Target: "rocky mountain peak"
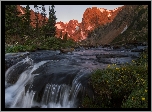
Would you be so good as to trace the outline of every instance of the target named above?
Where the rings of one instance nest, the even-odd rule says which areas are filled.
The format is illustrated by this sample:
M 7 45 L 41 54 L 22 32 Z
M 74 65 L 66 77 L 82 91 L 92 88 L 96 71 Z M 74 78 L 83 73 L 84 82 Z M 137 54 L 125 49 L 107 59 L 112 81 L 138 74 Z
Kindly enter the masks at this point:
M 61 21 L 56 23 L 56 37 L 60 37 L 63 38 L 63 37 L 66 33 L 68 34 L 68 38 L 71 38 L 75 40 L 76 41 L 83 40 L 87 38 L 89 32 L 93 30 L 99 26 L 104 25 L 113 21 L 113 20 L 118 13 L 120 10 L 121 12 L 122 7 L 117 8 L 113 10 L 109 10 L 102 8 L 93 7 L 91 8 L 87 8 L 84 12 L 83 16 L 82 21 L 81 23 L 78 23 L 78 20 L 69 20 L 69 22 L 65 23 Z M 34 27 L 36 27 L 34 18 L 35 19 L 36 18 L 35 13 L 32 9 L 30 12 L 31 16 L 31 21 L 32 19 L 31 25 Z M 21 16 L 23 14 L 25 14 L 25 8 L 24 8 L 19 5 L 17 5 L 17 10 L 21 12 Z M 39 22 L 40 20 L 39 27 L 43 25 L 42 24 L 43 16 L 40 14 L 38 14 Z M 48 20 L 48 18 L 44 18 L 46 19 L 47 22 Z M 61 33 L 62 31 L 62 35 L 61 37 Z
M 146 40 L 147 36 L 146 37 L 148 30 L 148 7 L 145 5 L 126 5 L 122 7 L 119 12 L 113 20 L 107 24 L 102 26 L 102 25 L 93 30 L 90 34 L 87 39 L 87 42 L 94 45 L 99 44 L 108 44 L 112 42 L 130 42 L 142 40 Z
M 36 19 L 35 13 L 31 8 L 30 13 L 31 17 L 30 15 L 31 21 L 31 25 L 34 27 L 36 27 L 35 21 L 36 23 L 35 17 Z M 26 13 L 26 9 L 19 5 L 17 5 L 17 9 L 20 13 L 21 12 L 19 16 L 24 15 Z M 42 22 L 44 17 L 39 13 L 37 14 L 39 21 L 39 27 L 43 26 L 42 25 Z M 48 19 L 49 18 L 45 17 L 45 20 L 48 21 Z
M 64 28 L 63 34 L 64 32 L 68 32 L 68 36 L 76 41 L 83 40 L 87 38 L 89 32 L 93 30 L 99 26 L 104 25 L 113 21 L 113 20 L 119 11 L 121 11 L 121 7 L 117 8 L 113 10 L 109 10 L 102 8 L 93 7 L 91 8 L 87 8 L 84 12 L 82 20 L 81 24 L 80 22 L 79 24 L 77 20 L 71 20 L 67 23 L 69 24 L 63 24 L 61 23 L 63 28 Z M 59 34 L 59 30 L 57 27 L 57 32 L 58 32 L 57 36 L 59 36 L 60 32 Z

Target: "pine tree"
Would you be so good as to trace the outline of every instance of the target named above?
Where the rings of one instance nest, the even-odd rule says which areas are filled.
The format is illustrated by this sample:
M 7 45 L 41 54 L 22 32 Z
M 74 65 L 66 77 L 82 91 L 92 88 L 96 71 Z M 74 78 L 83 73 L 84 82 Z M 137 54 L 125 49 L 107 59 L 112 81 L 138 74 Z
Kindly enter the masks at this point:
M 37 5 L 34 5 L 35 10 L 35 14 L 36 18 L 34 19 L 35 21 L 36 26 L 35 31 L 37 39 L 39 36 L 39 17 L 38 19 L 39 10 L 38 12 L 39 9 Z
M 31 24 L 30 26 L 31 21 L 30 14 L 31 16 L 30 12 L 30 8 L 28 4 L 26 7 L 25 20 L 25 25 L 26 31 L 26 35 L 30 35 L 31 34 L 30 30 L 31 32 Z
M 6 41 L 11 39 L 9 38 L 12 37 L 10 38 L 14 37 L 17 38 L 21 32 L 20 31 L 20 25 L 21 19 L 18 15 L 21 13 L 17 11 L 17 5 L 6 5 L 5 8 L 5 37 Z
M 62 30 L 61 30 L 59 38 L 62 38 Z
M 42 5 L 42 10 L 41 14 L 43 17 L 41 30 L 41 31 L 44 36 L 45 32 L 46 20 L 46 14 L 45 5 Z
M 53 4 L 51 7 L 51 10 L 49 5 L 49 20 L 48 20 L 46 28 L 47 34 L 49 34 L 50 37 L 54 37 L 56 34 L 56 26 L 55 28 L 56 20 L 57 19 L 55 13 L 57 11 L 54 11 L 55 6 Z
M 63 41 L 66 42 L 68 37 L 67 31 L 63 38 Z
M 46 14 L 45 5 L 42 5 L 42 13 L 41 14 L 43 17 L 42 25 L 44 26 L 46 23 Z

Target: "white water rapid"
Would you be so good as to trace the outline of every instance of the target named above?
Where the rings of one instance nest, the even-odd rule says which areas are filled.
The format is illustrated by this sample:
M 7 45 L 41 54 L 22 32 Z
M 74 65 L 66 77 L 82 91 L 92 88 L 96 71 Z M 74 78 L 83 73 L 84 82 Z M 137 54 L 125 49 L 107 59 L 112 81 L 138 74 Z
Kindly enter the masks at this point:
M 72 108 L 77 107 L 76 102 L 77 104 L 77 96 L 79 92 L 80 91 L 84 90 L 84 88 L 78 80 L 83 76 L 81 75 L 77 74 L 75 78 L 74 78 L 71 87 L 70 85 L 62 84 L 46 84 L 43 93 L 42 91 L 42 96 L 40 101 L 38 102 L 34 100 L 34 97 L 36 97 L 37 91 L 30 90 L 33 86 L 32 84 L 34 79 L 36 75 L 40 75 L 31 73 L 40 67 L 40 66 L 44 65 L 44 64 L 49 61 L 41 61 L 38 63 L 33 63 L 33 60 L 27 57 L 27 58 L 19 62 L 8 69 L 5 74 L 5 107 L 8 108 L 30 108 L 34 107 L 43 108 Z M 14 82 L 11 82 L 12 78 L 12 77 L 16 77 L 12 74 L 15 74 L 13 73 L 18 74 L 18 79 L 16 79 L 16 83 L 14 78 Z M 18 72 L 18 67 L 22 67 L 20 66 L 24 66 L 23 68 L 25 67 L 21 73 Z M 26 91 L 26 85 L 30 85 Z

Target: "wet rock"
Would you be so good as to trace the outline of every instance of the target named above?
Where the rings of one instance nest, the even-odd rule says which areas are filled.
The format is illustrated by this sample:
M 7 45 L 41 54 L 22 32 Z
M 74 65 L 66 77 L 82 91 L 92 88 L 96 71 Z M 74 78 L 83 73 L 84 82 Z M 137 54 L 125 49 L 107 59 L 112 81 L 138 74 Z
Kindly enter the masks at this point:
M 123 46 L 125 47 L 123 48 L 128 49 L 132 49 L 136 47 L 137 46 L 131 45 L 127 45 L 129 44 Z
M 120 45 L 116 45 L 111 48 L 115 49 L 120 49 L 122 47 Z
M 131 52 L 143 52 L 144 50 L 145 49 L 141 49 L 135 48 L 137 49 L 132 49 Z
M 28 52 L 23 52 L 21 53 L 6 53 L 5 56 L 5 71 L 10 67 L 13 65 L 14 65 L 18 62 L 24 59 L 31 54 Z
M 96 55 L 97 60 L 98 59 L 103 58 L 115 58 L 124 57 L 128 57 L 128 55 L 124 54 L 100 54 Z
M 126 62 L 131 60 L 130 56 L 129 58 L 128 55 L 124 54 L 99 54 L 101 55 L 96 55 L 96 57 L 98 61 L 98 62 L 106 64 L 124 64 Z
M 74 48 L 68 48 L 66 49 L 60 49 L 60 52 L 63 53 L 73 52 L 74 50 Z
M 147 46 L 149 44 L 146 42 L 137 42 L 136 45 L 139 46 Z
M 104 47 L 103 48 L 107 47 L 111 47 L 111 45 L 110 44 L 106 44 L 102 46 Z
M 143 42 L 142 44 L 143 46 L 147 46 L 149 44 L 147 42 Z
M 33 108 L 41 108 L 38 106 L 33 106 L 35 107 L 30 107 Z
M 7 83 L 13 84 L 16 83 L 18 79 L 21 74 L 22 73 L 31 65 L 28 63 L 23 63 L 25 62 L 21 63 L 23 62 L 19 63 L 18 63 L 14 66 L 12 66 L 12 69 L 7 71 L 5 74 L 6 74 L 5 77 L 7 80 L 6 79 Z

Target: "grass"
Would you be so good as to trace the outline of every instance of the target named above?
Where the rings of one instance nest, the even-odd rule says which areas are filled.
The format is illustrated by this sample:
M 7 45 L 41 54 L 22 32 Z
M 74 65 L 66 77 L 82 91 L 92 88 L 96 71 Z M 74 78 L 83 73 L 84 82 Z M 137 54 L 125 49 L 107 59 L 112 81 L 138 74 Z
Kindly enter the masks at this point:
M 43 35 L 42 37 L 33 39 L 29 38 L 26 39 L 23 44 L 22 44 L 18 42 L 16 42 L 16 44 L 12 46 L 8 46 L 4 49 L 6 50 L 5 53 L 16 52 L 34 51 L 38 49 L 49 50 L 56 50 L 62 48 L 66 48 L 73 47 L 75 46 L 75 42 L 71 39 L 65 40 L 59 39 L 61 38 L 51 37 L 45 38 Z
M 132 63 L 123 65 L 119 67 L 118 67 L 115 65 L 108 65 L 107 69 L 103 70 L 98 69 L 93 72 L 89 81 L 90 85 L 93 87 L 94 91 L 94 99 L 90 99 L 86 93 L 86 95 L 83 100 L 83 102 L 82 104 L 84 108 L 148 108 L 148 54 L 149 53 L 145 52 L 144 53 L 143 52 L 138 60 L 132 60 Z

